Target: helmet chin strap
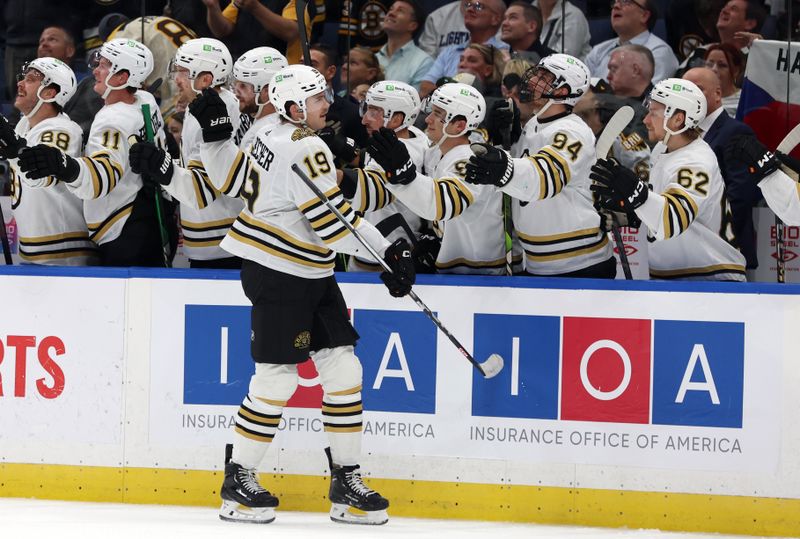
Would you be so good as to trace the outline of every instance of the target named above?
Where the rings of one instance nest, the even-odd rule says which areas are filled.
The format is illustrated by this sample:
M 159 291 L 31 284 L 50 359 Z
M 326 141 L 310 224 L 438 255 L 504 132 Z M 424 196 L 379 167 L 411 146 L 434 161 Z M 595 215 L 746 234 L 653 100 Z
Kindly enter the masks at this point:
M 42 97 L 41 92 L 44 86 L 40 85 L 38 89 L 36 94 L 38 99 L 36 104 L 32 110 L 28 114 L 24 115 L 30 120 L 38 111 L 44 103 L 51 103 L 55 101 L 55 98 L 49 100 Z
M 666 132 L 666 134 L 663 140 L 663 144 L 666 146 L 671 136 L 680 134 L 686 131 L 689 128 L 685 120 L 684 125 L 680 130 L 676 131 L 673 130 L 668 127 L 668 120 L 673 116 L 674 112 L 673 112 L 668 116 L 665 114 L 663 122 L 663 127 Z
M 116 90 L 125 89 L 127 86 L 127 84 L 120 86 L 114 86 L 110 84 L 110 79 L 115 73 L 109 72 L 104 82 L 106 86 L 105 90 L 101 96 L 102 99 L 106 99 L 112 90 Z

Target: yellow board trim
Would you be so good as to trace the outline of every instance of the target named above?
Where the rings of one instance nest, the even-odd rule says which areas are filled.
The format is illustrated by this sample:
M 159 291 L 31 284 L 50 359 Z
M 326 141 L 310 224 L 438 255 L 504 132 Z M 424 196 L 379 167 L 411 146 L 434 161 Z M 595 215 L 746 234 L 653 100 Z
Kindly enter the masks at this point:
M 482 520 L 655 529 L 769 536 L 800 536 L 800 500 L 796 499 L 591 489 L 576 488 L 367 478 L 367 484 L 392 501 L 388 512 L 393 516 L 474 520 L 480 514 Z M 77 501 L 180 505 L 218 507 L 222 472 L 165 469 L 100 467 L 1 463 L 0 468 L 0 497 L 51 499 Z M 323 476 L 261 474 L 261 482 L 280 499 L 280 510 L 326 512 L 331 508 L 327 499 L 329 479 Z

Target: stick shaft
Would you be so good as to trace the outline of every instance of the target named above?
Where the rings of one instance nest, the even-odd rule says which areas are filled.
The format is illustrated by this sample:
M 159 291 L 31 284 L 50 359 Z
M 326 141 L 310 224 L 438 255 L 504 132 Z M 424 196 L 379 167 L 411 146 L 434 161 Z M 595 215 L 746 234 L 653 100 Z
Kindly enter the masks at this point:
M 13 261 L 11 256 L 10 245 L 6 228 L 3 214 L 1 206 L 0 208 L 0 240 L 3 249 L 4 259 L 6 265 L 12 265 Z
M 377 252 L 361 235 L 328 198 L 299 167 L 296 163 L 290 167 L 314 193 L 334 214 L 367 250 L 386 272 L 393 273 L 391 269 L 384 259 Z M 481 366 L 459 341 L 456 337 L 451 334 L 438 318 L 413 290 L 410 290 L 408 294 L 411 298 L 430 319 L 454 345 L 475 368 L 485 376 L 485 372 Z

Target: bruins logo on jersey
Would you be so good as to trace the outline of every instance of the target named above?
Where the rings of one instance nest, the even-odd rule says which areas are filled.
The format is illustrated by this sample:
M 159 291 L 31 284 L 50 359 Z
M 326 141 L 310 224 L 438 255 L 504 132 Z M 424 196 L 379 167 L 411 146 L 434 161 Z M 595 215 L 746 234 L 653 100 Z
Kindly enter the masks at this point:
M 645 142 L 637 132 L 633 132 L 626 136 L 623 132 L 619 137 L 622 145 L 625 150 L 632 151 L 640 151 L 644 150 L 648 147 Z
M 297 141 L 307 137 L 316 135 L 315 131 L 307 127 L 302 127 L 294 130 L 291 136 L 291 141 Z
M 303 331 L 296 336 L 294 340 L 294 347 L 298 349 L 306 349 L 310 347 L 310 341 L 311 337 L 310 332 L 306 330 L 307 331 Z
M 381 37 L 384 33 L 383 28 L 383 21 L 386 14 L 386 9 L 381 3 L 369 1 L 363 6 L 360 12 L 360 24 L 359 31 L 365 38 L 374 39 Z

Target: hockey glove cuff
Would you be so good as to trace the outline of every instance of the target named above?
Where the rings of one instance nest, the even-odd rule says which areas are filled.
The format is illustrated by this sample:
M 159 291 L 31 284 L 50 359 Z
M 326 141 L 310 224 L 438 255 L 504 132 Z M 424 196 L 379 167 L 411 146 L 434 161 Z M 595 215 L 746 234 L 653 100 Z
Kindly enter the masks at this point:
M 19 169 L 30 178 L 36 179 L 54 175 L 58 180 L 68 183 L 75 181 L 80 173 L 80 168 L 78 162 L 55 147 L 41 144 L 32 147 L 22 149 L 19 154 Z
M 780 166 L 781 162 L 776 155 L 765 146 L 753 135 L 740 135 L 733 138 L 725 148 L 725 158 L 729 161 L 738 161 L 743 163 L 747 168 L 750 177 L 756 184 L 760 181 L 777 170 Z
M 408 294 L 411 290 L 416 278 L 415 266 L 411 253 L 411 249 L 407 240 L 401 237 L 385 249 L 384 260 L 392 271 L 390 272 L 385 271 L 380 274 L 380 278 L 384 283 L 393 297 L 402 297 Z
M 174 169 L 172 157 L 169 153 L 150 142 L 137 142 L 131 146 L 129 154 L 130 165 L 133 172 L 137 174 L 141 174 L 144 178 L 149 178 L 161 185 L 168 185 L 171 181 L 173 175 Z
M 233 132 L 233 128 L 231 120 L 228 114 L 227 107 L 217 91 L 207 88 L 191 102 L 189 106 L 189 111 L 197 120 L 201 127 L 204 142 L 212 142 L 223 141 L 229 139 Z
M 407 148 L 397 137 L 394 131 L 386 128 L 381 128 L 368 139 L 366 148 L 371 157 L 384 169 L 388 181 L 393 184 L 408 184 L 416 178 L 416 168 L 410 158 Z
M 470 183 L 477 184 L 487 184 L 502 187 L 508 183 L 513 176 L 514 170 L 514 166 L 513 161 L 507 152 L 490 145 L 482 143 L 474 143 L 469 146 L 475 155 L 470 158 L 466 166 L 466 173 L 465 180 Z
M 629 213 L 642 205 L 647 199 L 649 192 L 647 183 L 633 172 L 612 159 L 599 159 L 591 169 L 590 178 L 594 183 L 589 188 L 597 194 L 599 202 L 603 205 L 611 201 L 621 201 L 622 209 Z M 617 210 L 621 208 L 612 208 Z
M 318 135 L 328 147 L 333 155 L 343 164 L 348 164 L 353 162 L 358 155 L 354 140 L 342 134 L 337 134 L 332 127 L 325 127 L 318 131 Z

